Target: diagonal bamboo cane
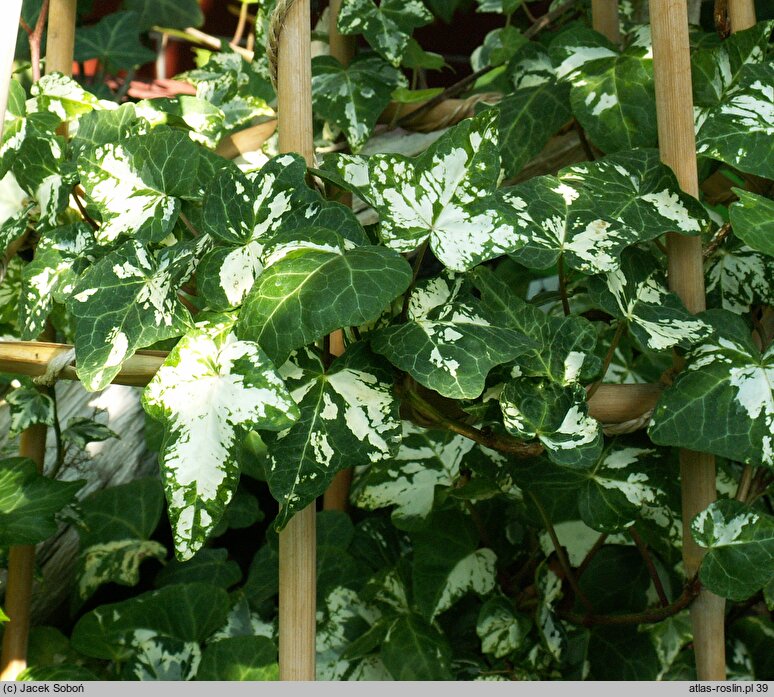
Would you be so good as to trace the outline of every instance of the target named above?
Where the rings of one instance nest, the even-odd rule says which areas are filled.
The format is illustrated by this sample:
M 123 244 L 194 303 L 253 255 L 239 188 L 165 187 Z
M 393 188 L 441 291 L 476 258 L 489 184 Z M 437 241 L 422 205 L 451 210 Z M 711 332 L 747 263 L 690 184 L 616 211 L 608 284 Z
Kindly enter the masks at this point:
M 673 169 L 683 190 L 698 198 L 699 193 L 693 113 L 689 41 L 686 0 L 661 0 L 649 3 L 653 44 L 654 72 L 659 141 L 662 160 Z M 683 517 L 683 559 L 686 576 L 693 577 L 702 561 L 703 551 L 691 538 L 690 523 L 694 516 L 716 499 L 716 477 L 714 456 L 682 449 L 680 453 Z M 700 680 L 725 680 L 724 600 L 703 589 L 691 607 L 697 675 Z M 704 284 L 701 239 L 669 232 L 667 242 L 670 289 L 676 292 L 690 311 L 699 312 L 705 308 Z

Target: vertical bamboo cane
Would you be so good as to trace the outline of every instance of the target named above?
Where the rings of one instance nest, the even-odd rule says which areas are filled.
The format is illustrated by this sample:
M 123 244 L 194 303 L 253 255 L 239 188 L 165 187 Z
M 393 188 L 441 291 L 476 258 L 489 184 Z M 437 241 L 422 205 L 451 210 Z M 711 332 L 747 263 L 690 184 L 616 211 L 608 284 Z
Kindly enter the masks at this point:
M 696 157 L 686 0 L 661 0 L 649 3 L 653 44 L 655 89 L 661 159 L 673 169 L 683 190 L 697 198 L 699 193 Z M 697 573 L 704 551 L 693 541 L 690 531 L 690 520 L 716 499 L 716 477 L 714 456 L 682 449 L 680 453 L 683 515 L 683 557 L 685 572 L 689 577 Z M 700 680 L 725 680 L 724 600 L 703 589 L 691 608 L 697 675 Z M 701 241 L 699 237 L 687 237 L 670 232 L 667 237 L 669 284 L 692 313 L 705 309 L 705 300 Z
M 728 7 L 728 15 L 732 32 L 742 31 L 755 25 L 756 21 L 756 16 L 754 0 L 729 0 Z
M 46 73 L 59 72 L 72 77 L 72 70 L 75 34 L 77 0 L 50 0 L 46 61 Z
M 595 30 L 604 35 L 611 41 L 616 44 L 620 44 L 621 40 L 619 20 L 618 4 L 618 0 L 592 0 L 592 25 Z
M 342 35 L 336 27 L 342 0 L 330 0 L 329 9 L 329 37 L 330 55 L 346 66 L 350 63 L 355 51 L 354 36 Z M 331 484 L 324 494 L 323 501 L 324 510 L 346 510 L 352 479 L 352 470 L 348 468 L 336 474 Z M 330 342 L 330 349 L 332 354 L 337 356 L 342 354 L 344 350 L 343 336 L 341 330 L 331 333 Z M 351 205 L 351 194 L 341 195 L 339 200 L 347 205 Z
M 293 517 L 279 537 L 279 660 L 281 680 L 315 680 L 316 601 L 316 536 L 315 505 L 311 504 Z M 313 158 L 311 80 L 311 39 L 310 0 L 296 0 L 286 16 L 279 40 L 278 63 L 278 114 L 279 148 L 281 152 L 299 152 L 311 165 Z

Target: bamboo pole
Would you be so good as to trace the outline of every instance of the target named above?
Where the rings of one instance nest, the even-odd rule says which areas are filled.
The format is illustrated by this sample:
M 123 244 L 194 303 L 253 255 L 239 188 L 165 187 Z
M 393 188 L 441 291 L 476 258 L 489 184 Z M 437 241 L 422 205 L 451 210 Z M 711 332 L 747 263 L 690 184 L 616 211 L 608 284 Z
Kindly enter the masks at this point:
M 687 12 L 686 0 L 662 0 L 649 3 L 653 44 L 655 89 L 661 159 L 673 169 L 683 190 L 697 198 L 699 194 L 695 144 Z M 704 550 L 693 541 L 690 531 L 690 521 L 716 499 L 716 477 L 714 456 L 682 449 L 680 453 L 683 519 L 683 559 L 686 576 L 691 577 L 698 571 Z M 725 680 L 724 600 L 703 589 L 691 608 L 697 675 L 700 680 Z M 704 283 L 701 238 L 669 233 L 667 237 L 669 287 L 678 294 L 689 311 L 698 312 L 705 308 Z
M 621 43 L 621 36 L 620 32 L 618 0 L 592 0 L 592 25 L 594 29 L 605 36 L 611 41 L 617 45 Z
M 6 0 L 7 4 L 4 14 L 4 20 L 0 26 L 0 141 L 2 137 L 10 85 L 12 78 L 12 73 L 16 42 L 22 5 L 22 0 Z
M 728 15 L 732 33 L 750 28 L 756 24 L 756 16 L 754 0 L 729 0 L 728 5 Z
M 316 508 L 313 502 L 292 518 L 279 537 L 279 663 L 281 680 L 301 680 L 310 681 L 315 679 L 316 636 Z M 311 37 L 310 0 L 295 0 L 286 15 L 279 35 L 277 92 L 279 124 L 279 152 L 298 152 L 311 165 L 314 157 L 311 90 Z
M 46 73 L 59 72 L 72 77 L 72 71 L 75 33 L 77 0 L 50 0 L 47 41 L 46 64 Z
M 657 384 L 602 384 L 589 401 L 589 414 L 603 423 L 618 423 L 637 419 L 654 407 L 663 388 Z M 72 345 L 44 342 L 3 341 L 0 345 L 0 372 L 13 373 L 33 377 L 45 374 L 48 365 L 56 357 L 64 354 L 72 349 Z M 142 350 L 123 362 L 122 368 L 112 383 L 133 386 L 144 386 L 151 380 L 167 356 L 167 352 Z M 75 368 L 67 365 L 59 374 L 58 379 L 78 380 Z
M 339 61 L 343 66 L 348 66 L 355 54 L 355 37 L 341 34 L 338 30 L 337 23 L 342 0 L 330 0 L 329 7 L 329 27 L 328 31 L 330 55 Z M 352 479 L 352 471 L 350 467 L 337 473 L 323 496 L 323 510 L 335 510 L 346 511 L 348 507 L 348 502 Z M 343 331 L 339 330 L 330 334 L 330 352 L 335 356 L 341 355 L 344 351 Z M 351 206 L 352 198 L 351 194 L 342 192 L 337 200 Z

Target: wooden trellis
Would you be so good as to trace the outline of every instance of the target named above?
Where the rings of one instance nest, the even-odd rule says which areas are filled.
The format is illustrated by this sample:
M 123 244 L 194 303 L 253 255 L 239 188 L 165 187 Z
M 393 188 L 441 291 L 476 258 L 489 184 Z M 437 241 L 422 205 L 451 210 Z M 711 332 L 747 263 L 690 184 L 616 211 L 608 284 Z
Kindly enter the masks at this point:
M 662 160 L 673 168 L 684 191 L 698 198 L 686 0 L 651 0 L 650 7 L 659 138 Z M 314 680 L 315 674 L 316 581 L 315 576 L 315 506 L 310 505 L 292 519 L 280 536 L 280 679 L 285 680 Z M 271 27 L 277 46 L 277 77 L 279 146 L 282 152 L 299 152 L 311 165 L 314 155 L 312 135 L 310 0 L 280 0 Z M 13 679 L 25 666 L 27 623 L 33 551 L 11 550 L 6 606 L 12 618 L 5 631 L 0 678 Z M 692 607 L 698 679 L 725 679 L 723 627 L 724 600 L 703 590 Z M 669 284 L 693 313 L 705 309 L 701 239 L 668 233 Z M 589 414 L 607 424 L 640 420 L 652 410 L 661 389 L 659 385 L 602 385 L 589 401 Z M 708 454 L 681 451 L 681 469 L 685 531 L 692 517 L 716 499 L 714 458 Z M 71 346 L 41 342 L 1 342 L 0 347 L 0 371 L 29 375 L 42 375 L 57 357 L 69 354 Z M 49 18 L 47 70 L 71 73 L 76 0 L 52 0 Z M 5 0 L 0 37 L 0 125 L 1 129 L 5 110 L 21 0 Z M 165 358 L 164 352 L 140 351 L 125 362 L 114 383 L 139 386 L 147 384 Z M 614 42 L 620 41 L 617 0 L 592 0 L 594 26 Z M 753 0 L 729 0 L 729 18 L 734 32 L 755 24 Z M 352 40 L 337 33 L 334 20 L 342 0 L 331 0 L 331 52 L 345 64 L 352 55 Z M 21 451 L 42 464 L 45 427 L 34 427 L 22 434 Z M 693 576 L 701 561 L 702 551 L 687 532 L 684 536 L 684 563 L 687 576 Z M 236 134 L 220 151 L 224 154 L 240 148 Z M 58 378 L 77 379 L 74 369 L 68 365 L 59 372 Z

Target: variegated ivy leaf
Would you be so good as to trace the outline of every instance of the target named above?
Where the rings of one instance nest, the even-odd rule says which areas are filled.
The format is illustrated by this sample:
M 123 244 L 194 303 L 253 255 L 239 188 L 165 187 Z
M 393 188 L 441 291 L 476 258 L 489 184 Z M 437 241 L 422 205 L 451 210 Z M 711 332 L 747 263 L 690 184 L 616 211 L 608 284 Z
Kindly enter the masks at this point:
M 225 118 L 224 129 L 228 131 L 243 125 L 257 117 L 274 115 L 267 103 L 272 100 L 274 92 L 262 61 L 256 60 L 249 62 L 235 52 L 214 52 L 203 66 L 178 75 L 177 79 L 185 80 L 196 86 L 196 96 L 221 110 Z
M 706 264 L 707 295 L 710 302 L 738 314 L 746 313 L 752 305 L 760 303 L 767 304 L 774 304 L 774 259 L 766 254 L 757 251 L 738 242 L 732 241 L 726 243 L 719 248 Z
M 71 640 L 73 648 L 87 656 L 124 663 L 139 651 L 138 640 L 159 636 L 197 644 L 204 641 L 225 622 L 229 608 L 228 594 L 222 589 L 205 583 L 189 583 L 168 586 L 158 590 L 148 592 L 117 603 L 102 605 L 80 618 L 73 630 Z
M 351 499 L 354 505 L 365 510 L 375 510 L 395 505 L 390 518 L 398 529 L 412 529 L 423 524 L 433 507 L 436 486 L 450 487 L 458 480 L 460 468 L 465 456 L 475 445 L 472 440 L 444 431 L 434 431 L 418 427 L 404 420 L 401 446 L 393 458 L 371 464 L 356 473 L 352 488 Z
M 667 291 L 661 265 L 652 255 L 633 247 L 623 253 L 620 268 L 600 277 L 589 278 L 588 288 L 593 302 L 613 316 L 626 323 L 638 342 L 647 349 L 658 351 L 678 346 L 687 348 L 712 334 L 712 328 L 689 313 L 676 295 Z
M 19 186 L 38 203 L 40 210 L 39 216 L 40 222 L 48 226 L 55 226 L 57 216 L 66 206 L 70 190 L 77 178 L 71 165 L 67 162 L 66 143 L 62 136 L 56 135 L 55 130 L 60 122 L 59 117 L 47 111 L 11 118 L 6 124 L 3 134 L 3 144 L 0 150 L 0 176 L 4 176 L 9 170 L 13 173 Z
M 429 621 L 455 604 L 462 596 L 471 591 L 481 595 L 488 593 L 495 587 L 496 555 L 490 548 L 478 549 L 479 537 L 475 527 L 469 517 L 457 511 L 443 511 L 434 513 L 428 522 L 428 526 L 412 533 L 413 553 L 412 578 L 414 602 L 422 615 Z
M 658 444 L 679 446 L 723 456 L 736 461 L 758 465 L 774 466 L 774 348 L 774 343 L 761 355 L 751 338 L 747 327 L 741 318 L 723 310 L 707 311 L 702 317 L 713 325 L 717 332 L 714 337 L 692 348 L 686 355 L 686 367 L 663 394 L 656 407 L 649 430 L 652 440 Z
M 136 112 L 139 117 L 147 120 L 153 127 L 164 124 L 174 127 L 189 129 L 189 137 L 195 142 L 200 143 L 211 149 L 215 148 L 226 130 L 224 123 L 225 117 L 222 111 L 211 103 L 191 95 L 181 95 L 171 98 L 158 98 L 143 100 L 135 105 Z
M 204 258 L 197 276 L 199 290 L 212 309 L 220 310 L 240 305 L 253 286 L 255 280 L 267 264 L 265 247 L 279 231 L 322 225 L 337 230 L 343 237 L 354 237 L 358 243 L 367 243 L 367 237 L 352 213 L 338 204 L 328 203 L 305 184 L 306 168 L 304 160 L 298 155 L 284 154 L 272 159 L 255 174 L 246 175 L 234 170 L 225 171 L 208 185 L 204 198 L 202 227 L 215 241 L 215 246 Z
M 509 600 L 501 596 L 492 597 L 482 606 L 477 619 L 476 632 L 481 642 L 481 651 L 496 658 L 503 658 L 513 653 L 522 646 L 533 623 L 529 617 L 514 610 L 513 606 Z
M 381 648 L 381 658 L 394 680 L 432 680 L 437 681 L 454 679 L 451 671 L 452 657 L 452 649 L 446 635 L 440 631 L 436 625 L 431 623 L 415 612 L 400 615 L 390 624 Z
M 754 510 L 739 501 L 725 499 L 713 503 L 694 518 L 691 524 L 691 532 L 696 542 L 708 550 L 700 566 L 700 580 L 709 590 L 723 597 L 738 601 L 745 600 L 771 581 L 774 576 L 774 518 L 765 512 Z
M 734 235 L 741 239 L 748 246 L 769 256 L 774 256 L 774 201 L 759 195 L 735 188 L 733 190 L 739 198 L 738 202 L 730 206 L 729 211 L 731 223 L 733 227 Z
M 208 644 L 203 653 L 201 663 L 196 674 L 197 680 L 214 681 L 266 681 L 279 679 L 279 671 L 277 663 L 277 649 L 272 639 L 262 636 L 238 636 L 227 638 Z
M 236 456 L 241 432 L 254 429 L 277 430 L 290 426 L 298 417 L 298 410 L 273 366 L 256 343 L 236 340 L 229 324 L 206 324 L 200 323 L 185 335 L 171 352 L 142 395 L 143 406 L 149 415 L 164 424 L 164 438 L 159 457 L 177 557 L 183 560 L 191 557 L 206 541 L 209 534 L 219 522 L 239 480 L 239 466 Z
M 99 60 L 103 69 L 116 74 L 120 70 L 132 70 L 143 64 L 154 60 L 155 54 L 140 42 L 140 16 L 134 12 L 115 12 L 105 16 L 95 24 L 83 27 L 77 32 L 74 50 L 74 59 L 79 62 L 95 58 Z
M 405 291 L 411 280 L 411 266 L 398 253 L 380 246 L 359 246 L 352 248 L 350 243 L 333 231 L 318 228 L 305 231 L 296 245 L 291 240 L 282 248 L 280 258 L 264 271 L 245 300 L 239 319 L 238 332 L 240 336 L 258 342 L 276 364 L 281 365 L 293 350 L 317 340 L 337 329 L 348 326 L 357 326 L 377 319 L 392 300 Z
M 511 254 L 517 261 L 531 268 L 547 268 L 556 263 L 560 255 L 569 266 L 587 274 L 605 273 L 618 268 L 620 252 L 626 247 L 639 241 L 652 239 L 672 230 L 687 234 L 698 234 L 706 223 L 707 217 L 699 203 L 680 191 L 673 173 L 660 163 L 656 151 L 641 150 L 615 155 L 595 162 L 572 166 L 559 171 L 558 176 L 546 175 L 503 190 L 503 198 L 515 210 L 519 225 L 528 239 L 526 245 Z
M 14 436 L 19 434 L 27 428 L 33 425 L 40 424 L 53 425 L 55 421 L 55 407 L 53 399 L 34 384 L 30 378 L 21 378 L 21 384 L 6 394 L 5 400 L 10 408 L 10 428 L 9 435 Z
M 555 65 L 558 78 L 571 84 L 570 99 L 573 113 L 588 135 L 589 139 L 602 150 L 609 153 L 632 148 L 656 146 L 657 130 L 652 53 L 648 37 L 639 38 L 621 52 L 604 36 L 580 24 L 576 24 L 561 34 L 550 45 L 550 53 Z
M 464 278 L 460 276 L 443 275 L 419 284 L 412 292 L 408 307 L 408 322 L 378 330 L 372 334 L 372 347 L 402 370 L 406 371 L 421 384 L 447 397 L 458 399 L 470 399 L 478 397 L 482 393 L 488 373 L 494 366 L 509 362 L 535 345 L 518 330 L 491 322 L 483 312 L 478 301 L 469 292 L 463 292 Z
M 539 635 L 545 648 L 554 659 L 561 661 L 567 649 L 568 636 L 565 626 L 556 614 L 556 607 L 563 596 L 561 579 L 544 561 L 537 569 L 535 577 L 535 584 L 537 588 L 539 603 L 536 613 L 536 624 Z
M 547 377 L 561 385 L 570 385 L 591 377 L 599 370 L 600 360 L 593 354 L 596 343 L 596 333 L 592 324 L 583 317 L 556 317 L 550 316 L 518 297 L 507 283 L 486 267 L 482 266 L 472 271 L 471 278 L 481 295 L 481 308 L 484 314 L 493 324 L 520 331 L 535 342 L 534 346 L 515 358 L 515 374 L 535 377 Z
M 82 502 L 83 525 L 79 532 L 81 550 L 78 564 L 75 609 L 101 585 L 110 581 L 125 585 L 136 585 L 139 580 L 139 567 L 144 559 L 151 558 L 162 560 L 167 556 L 165 546 L 148 539 L 155 529 L 162 514 L 163 500 L 162 487 L 157 479 L 145 478 L 94 493 Z M 133 505 L 127 506 L 126 501 L 132 501 Z
M 42 76 L 39 81 L 32 85 L 31 90 L 32 99 L 28 106 L 29 112 L 46 111 L 55 115 L 62 121 L 67 121 L 72 118 L 88 113 L 95 109 L 114 108 L 113 104 L 109 102 L 101 102 L 94 95 L 87 91 L 75 80 L 60 73 L 53 73 Z
M 123 0 L 123 6 L 139 15 L 140 26 L 144 31 L 154 26 L 177 29 L 184 29 L 188 27 L 200 27 L 204 22 L 204 17 L 200 8 L 198 0 Z
M 516 89 L 512 94 L 506 95 L 500 103 L 499 134 L 503 167 L 507 178 L 515 177 L 527 162 L 538 154 L 561 126 L 572 118 L 569 101 L 569 86 L 557 80 L 546 49 L 535 43 L 526 43 L 514 56 L 508 68 Z
M 611 534 L 621 531 L 643 517 L 654 517 L 655 511 L 666 503 L 666 494 L 664 490 L 664 464 L 658 449 L 645 447 L 636 442 L 617 440 L 607 445 L 596 461 L 583 468 L 562 466 L 539 461 L 520 470 L 515 477 L 518 484 L 544 501 L 565 497 L 577 499 L 579 513 L 584 523 L 595 530 Z
M 22 291 L 19 307 L 19 323 L 23 340 L 35 340 L 42 332 L 54 302 L 64 303 L 71 293 L 80 275 L 93 260 L 94 249 L 96 245 L 93 230 L 84 223 L 75 223 L 43 232 L 35 250 L 35 258 L 24 267 Z
M 82 115 L 78 121 L 78 129 L 71 141 L 71 147 L 75 157 L 85 150 L 110 143 L 115 143 L 126 138 L 143 134 L 149 132 L 151 128 L 147 120 L 138 116 L 136 112 L 135 103 L 127 102 L 116 109 L 108 110 L 95 110 Z
M 432 22 L 433 16 L 420 0 L 384 0 L 377 6 L 373 0 L 344 0 L 339 13 L 337 26 L 340 32 L 345 35 L 362 34 L 374 50 L 397 68 L 406 50 L 410 36 L 414 29 Z
M 376 56 L 357 57 L 346 67 L 331 56 L 316 56 L 312 63 L 312 90 L 316 113 L 343 130 L 353 152 L 358 152 L 369 138 L 378 118 L 390 102 L 392 92 L 401 85 L 406 86 L 406 80 L 399 71 Z
M 196 674 L 202 658 L 202 651 L 198 642 L 187 641 L 157 633 L 151 630 L 140 629 L 135 631 L 127 646 L 133 652 L 125 664 L 121 666 L 121 679 L 126 680 L 153 681 L 185 681 L 192 680 Z
M 566 387 L 543 379 L 527 378 L 518 378 L 506 384 L 500 396 L 500 402 L 505 427 L 513 435 L 521 439 L 528 440 L 537 437 L 546 449 L 547 456 L 555 463 L 573 467 L 586 468 L 598 459 L 603 446 L 602 432 L 599 423 L 588 415 L 585 389 L 577 383 Z
M 40 475 L 34 462 L 28 459 L 15 457 L 0 460 L 0 546 L 37 544 L 53 535 L 57 529 L 56 515 L 66 506 L 73 503 L 76 492 L 83 486 L 84 481 L 66 482 L 59 481 Z
M 109 143 L 86 150 L 78 157 L 78 169 L 83 187 L 90 203 L 89 209 L 102 223 L 96 234 L 98 242 L 105 245 L 125 235 L 152 241 L 159 241 L 168 236 L 179 216 L 181 200 L 202 200 L 204 186 L 220 171 L 234 165 L 191 141 L 185 133 L 158 126 L 146 135 L 129 137 L 117 143 Z
M 140 565 L 145 559 L 154 558 L 162 561 L 166 556 L 166 548 L 160 543 L 150 540 L 125 539 L 92 545 L 82 553 L 79 561 L 77 594 L 80 601 L 85 601 L 97 588 L 106 583 L 111 582 L 127 586 L 134 586 L 140 581 Z
M 279 501 L 281 508 L 274 525 L 280 530 L 293 515 L 323 493 L 336 473 L 341 469 L 384 460 L 394 455 L 400 442 L 401 430 L 398 401 L 393 393 L 391 371 L 362 344 L 354 344 L 326 370 L 320 358 L 308 348 L 296 351 L 280 370 L 302 415 L 294 426 L 276 436 L 267 433 L 263 436 L 269 449 L 270 459 L 268 482 L 273 496 Z
M 481 262 L 519 249 L 527 239 L 516 227 L 516 217 L 508 205 L 495 195 L 500 173 L 496 110 L 490 109 L 474 118 L 465 120 L 446 133 L 417 158 L 388 154 L 373 155 L 367 160 L 350 156 L 326 161 L 326 169 L 332 169 L 336 178 L 371 204 L 379 215 L 381 236 L 387 246 L 401 252 L 410 252 L 427 239 L 436 257 L 452 270 L 465 271 Z
M 177 289 L 193 272 L 197 244 L 182 244 L 166 248 L 155 257 L 146 245 L 134 239 L 125 243 L 88 269 L 75 286 L 66 305 L 76 320 L 75 345 L 79 378 L 88 390 L 97 391 L 107 386 L 121 369 L 122 362 L 140 348 L 183 334 L 190 322 L 190 314 L 177 297 Z
M 697 51 L 692 60 L 695 101 L 697 153 L 723 161 L 743 171 L 769 178 L 774 177 L 772 137 L 774 133 L 774 91 L 772 84 L 774 65 L 767 59 L 768 41 L 774 21 L 760 23 L 745 31 L 737 32 L 714 48 Z

